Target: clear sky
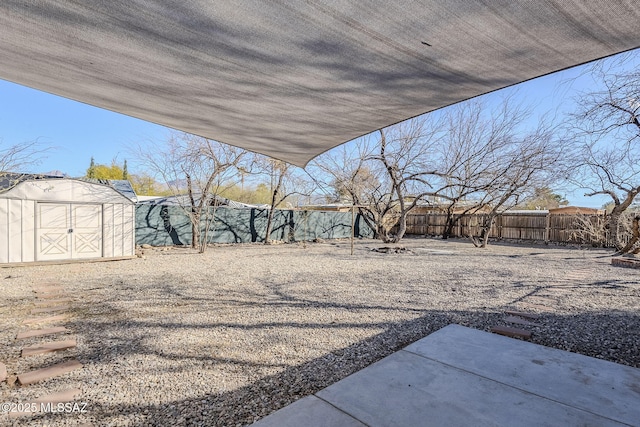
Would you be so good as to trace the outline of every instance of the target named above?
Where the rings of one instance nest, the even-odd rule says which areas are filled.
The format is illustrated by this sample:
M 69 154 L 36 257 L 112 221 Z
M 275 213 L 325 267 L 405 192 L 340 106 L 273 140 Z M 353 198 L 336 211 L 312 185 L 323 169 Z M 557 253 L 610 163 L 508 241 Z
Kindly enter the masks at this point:
M 127 147 L 139 141 L 165 141 L 170 130 L 160 126 L 8 82 L 0 79 L 0 148 L 38 139 L 45 145 L 54 147 L 38 165 L 28 172 L 47 172 L 59 170 L 71 176 L 84 176 L 92 155 L 99 164 L 109 164 L 115 159 L 120 165 L 128 156 Z M 543 77 L 518 85 L 518 93 L 528 102 L 535 104 L 539 112 L 554 111 L 560 113 L 571 109 L 572 99 L 578 91 L 588 89 L 586 79 L 580 77 L 581 67 Z M 561 192 L 573 205 L 600 207 L 607 201 L 603 198 L 584 198 L 582 190 L 572 192 Z M 486 96 L 492 97 L 501 94 L 497 92 Z M 135 173 L 135 167 L 129 171 Z M 130 166 L 133 159 L 128 159 Z

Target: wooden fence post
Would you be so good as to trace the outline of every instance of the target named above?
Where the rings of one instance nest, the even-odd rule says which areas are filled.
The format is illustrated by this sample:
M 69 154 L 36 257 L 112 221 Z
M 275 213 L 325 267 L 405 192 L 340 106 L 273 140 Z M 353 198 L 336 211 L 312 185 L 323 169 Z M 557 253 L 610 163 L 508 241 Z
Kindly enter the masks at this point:
M 550 214 L 551 213 L 547 212 L 546 217 L 545 229 L 544 238 L 545 243 L 548 243 L 550 238 Z

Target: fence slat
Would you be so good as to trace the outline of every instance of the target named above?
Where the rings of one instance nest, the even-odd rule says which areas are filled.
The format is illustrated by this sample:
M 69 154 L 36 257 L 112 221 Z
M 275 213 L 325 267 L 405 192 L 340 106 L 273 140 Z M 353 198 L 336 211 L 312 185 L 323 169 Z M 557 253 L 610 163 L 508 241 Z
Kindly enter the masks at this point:
M 489 237 L 501 239 L 536 240 L 540 241 L 562 243 L 573 243 L 602 244 L 603 242 L 583 237 L 585 233 L 580 233 L 580 226 L 577 215 L 538 213 L 525 214 L 513 213 L 503 213 L 497 217 L 490 231 Z M 438 236 L 443 234 L 446 226 L 447 215 L 443 213 L 408 214 L 407 221 L 407 230 L 405 234 Z M 470 214 L 462 217 L 453 228 L 452 237 L 466 237 L 470 234 L 479 235 L 482 222 L 485 214 Z M 586 218 L 594 224 L 601 224 L 605 217 L 601 215 L 580 215 L 583 222 Z

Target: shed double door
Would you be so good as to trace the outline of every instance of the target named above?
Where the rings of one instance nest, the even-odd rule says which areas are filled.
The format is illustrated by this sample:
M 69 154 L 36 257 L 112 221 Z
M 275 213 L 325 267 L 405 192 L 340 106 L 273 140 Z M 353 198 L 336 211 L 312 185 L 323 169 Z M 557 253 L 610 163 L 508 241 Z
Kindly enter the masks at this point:
M 88 204 L 74 204 L 38 203 L 36 211 L 36 261 L 93 258 L 102 257 L 102 205 Z

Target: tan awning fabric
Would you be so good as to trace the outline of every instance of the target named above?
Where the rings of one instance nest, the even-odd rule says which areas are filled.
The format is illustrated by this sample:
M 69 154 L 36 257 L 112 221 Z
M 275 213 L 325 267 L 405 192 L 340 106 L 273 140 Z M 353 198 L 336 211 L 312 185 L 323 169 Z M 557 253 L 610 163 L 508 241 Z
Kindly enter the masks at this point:
M 640 46 L 640 10 L 636 2 L 608 0 L 503 0 L 361 1 L 343 0 L 310 1 L 112 0 L 1 0 L 0 5 L 0 78 L 90 104 L 262 153 L 300 165 L 332 147 L 385 126 L 466 99 L 545 74 Z

